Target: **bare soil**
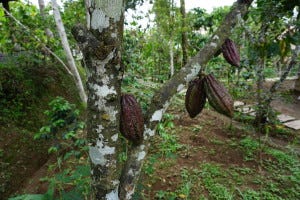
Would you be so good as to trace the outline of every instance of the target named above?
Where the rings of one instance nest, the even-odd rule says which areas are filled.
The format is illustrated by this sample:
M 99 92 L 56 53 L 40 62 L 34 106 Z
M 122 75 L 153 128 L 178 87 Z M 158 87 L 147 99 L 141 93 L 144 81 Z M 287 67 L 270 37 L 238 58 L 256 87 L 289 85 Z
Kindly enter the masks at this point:
M 229 119 L 209 109 L 205 109 L 200 115 L 193 119 L 189 118 L 184 108 L 183 99 L 180 106 L 176 105 L 169 108 L 168 112 L 175 116 L 173 131 L 176 132 L 177 143 L 183 146 L 175 153 L 175 159 L 162 156 L 154 163 L 155 172 L 151 174 L 144 173 L 141 177 L 143 188 L 140 192 L 143 193 L 143 198 L 150 199 L 156 199 L 156 195 L 158 191 L 175 191 L 182 182 L 181 174 L 183 169 L 190 171 L 194 169 L 201 169 L 202 163 L 214 163 L 218 165 L 223 169 L 228 169 L 233 167 L 248 168 L 263 176 L 266 172 L 261 169 L 259 163 L 259 159 L 268 160 L 274 159 L 266 154 L 255 155 L 257 159 L 245 161 L 245 154 L 242 149 L 237 146 L 238 141 L 248 135 L 255 137 L 260 137 L 250 132 L 235 127 L 236 123 Z M 7 160 L 11 169 L 11 180 L 8 184 L 15 187 L 10 188 L 0 199 L 6 199 L 8 195 L 15 192 L 28 193 L 45 193 L 47 190 L 47 184 L 39 180 L 47 175 L 49 164 L 56 162 L 53 158 L 49 160 L 46 154 L 47 145 L 35 143 L 27 145 L 29 138 L 24 137 L 18 133 L 12 132 L 8 134 L 1 133 L 0 148 L 4 149 L 4 157 L 6 151 L 11 151 L 11 149 L 6 149 L 7 146 L 16 148 L 19 154 L 14 157 Z M 272 104 L 273 107 L 282 113 L 290 115 L 300 119 L 300 101 L 297 100 L 298 94 L 290 92 L 285 95 L 279 96 Z M 160 138 L 156 137 L 148 157 L 155 155 L 157 150 L 164 141 Z M 251 173 L 244 183 L 244 187 L 255 189 L 261 187 L 261 185 L 253 183 Z M 204 187 L 200 191 L 192 190 L 192 196 L 202 195 L 207 196 L 208 192 Z M 281 92 L 290 91 L 292 84 L 286 84 L 281 90 Z M 278 144 L 283 147 L 289 143 L 281 140 Z M 248 126 L 244 124 L 239 124 L 240 127 Z M 35 146 L 38 145 L 38 150 Z

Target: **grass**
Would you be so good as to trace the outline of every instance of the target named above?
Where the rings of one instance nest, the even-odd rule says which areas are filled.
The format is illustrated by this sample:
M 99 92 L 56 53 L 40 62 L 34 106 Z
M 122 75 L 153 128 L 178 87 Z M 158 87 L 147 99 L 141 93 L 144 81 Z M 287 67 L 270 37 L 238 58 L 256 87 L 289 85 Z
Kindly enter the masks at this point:
M 228 124 L 217 121 L 212 121 L 211 118 L 217 120 L 214 116 L 209 116 L 211 111 L 205 115 L 201 115 L 201 119 L 188 119 L 188 117 L 176 112 L 176 108 L 171 108 L 172 114 L 166 117 L 159 127 L 161 137 L 155 139 L 157 140 L 151 151 L 149 158 L 143 170 L 144 171 L 143 180 L 139 187 L 144 186 L 142 191 L 136 192 L 140 194 L 139 199 L 164 199 L 168 200 L 177 199 L 195 200 L 206 199 L 228 200 L 232 199 L 255 200 L 268 199 L 272 200 L 291 199 L 300 199 L 300 164 L 299 157 L 294 154 L 293 151 L 272 148 L 250 135 L 246 130 L 232 129 L 228 129 Z M 171 158 L 168 153 L 173 153 Z

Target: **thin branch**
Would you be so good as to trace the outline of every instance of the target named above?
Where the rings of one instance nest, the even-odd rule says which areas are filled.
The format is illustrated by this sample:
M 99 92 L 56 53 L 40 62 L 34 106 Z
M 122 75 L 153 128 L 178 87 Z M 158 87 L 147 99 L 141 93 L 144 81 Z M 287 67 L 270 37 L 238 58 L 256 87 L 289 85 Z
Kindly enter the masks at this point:
M 200 50 L 198 54 L 189 61 L 182 69 L 157 91 L 153 98 L 148 110 L 148 115 L 146 121 L 143 144 L 137 146 L 133 146 L 126 162 L 121 178 L 120 193 L 119 195 L 121 199 L 131 199 L 135 189 L 135 186 L 138 180 L 143 162 L 150 146 L 150 140 L 155 134 L 156 125 L 160 122 L 163 114 L 167 108 L 172 97 L 182 89 L 185 85 L 188 82 L 197 76 L 201 68 L 205 68 L 205 64 L 211 59 L 226 39 L 230 36 L 232 29 L 238 21 L 238 17 L 243 17 L 247 12 L 252 0 L 246 2 L 245 1 L 240 0 L 233 4 L 232 8 L 218 29 L 207 44 Z
M 270 89 L 270 94 L 267 100 L 266 101 L 269 105 L 273 98 L 273 94 L 277 91 L 281 84 L 287 77 L 291 70 L 291 69 L 295 67 L 297 63 L 297 59 L 300 53 L 300 46 L 296 46 L 296 48 L 293 52 L 293 54 L 288 66 L 278 81 L 274 82 Z
M 47 50 L 47 51 L 59 61 L 68 73 L 72 76 L 74 75 L 71 72 L 62 60 L 49 48 L 41 41 L 38 37 L 31 33 L 30 29 L 24 25 L 17 19 L 8 11 L 4 8 L 3 8 L 8 16 L 12 19 L 20 26 L 27 31 L 27 34 L 28 32 L 30 36 L 34 36 L 32 37 L 41 44 L 43 49 Z

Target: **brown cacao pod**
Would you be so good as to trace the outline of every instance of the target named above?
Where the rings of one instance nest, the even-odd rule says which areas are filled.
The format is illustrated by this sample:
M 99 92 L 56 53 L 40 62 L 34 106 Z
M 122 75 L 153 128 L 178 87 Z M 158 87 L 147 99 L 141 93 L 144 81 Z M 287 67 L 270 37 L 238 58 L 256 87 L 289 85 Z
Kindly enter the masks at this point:
M 240 57 L 238 49 L 235 44 L 231 39 L 227 38 L 223 44 L 221 48 L 222 50 L 223 55 L 227 62 L 232 65 L 238 67 L 240 66 Z
M 233 107 L 233 101 L 230 95 L 225 87 L 211 74 L 208 74 L 204 79 L 204 84 L 209 104 L 218 112 L 227 116 L 232 117 L 233 117 L 234 108 Z
M 205 105 L 206 101 L 206 93 L 204 87 L 204 80 L 199 78 L 196 78 L 196 79 L 189 82 L 189 85 L 186 93 L 185 100 L 185 105 L 186 109 L 188 112 L 190 117 L 193 118 L 199 114 L 203 109 Z
M 144 126 L 144 121 L 141 108 L 140 106 L 133 95 L 129 94 L 123 94 L 121 97 L 121 106 L 120 127 L 120 131 L 123 136 L 134 143 L 137 144 L 141 142 L 143 138 Z

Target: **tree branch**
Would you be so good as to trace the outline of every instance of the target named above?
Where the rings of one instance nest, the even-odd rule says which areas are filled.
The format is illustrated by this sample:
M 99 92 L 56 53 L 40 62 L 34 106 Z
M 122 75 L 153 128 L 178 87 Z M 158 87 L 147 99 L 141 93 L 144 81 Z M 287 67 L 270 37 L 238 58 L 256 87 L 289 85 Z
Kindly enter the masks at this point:
M 72 76 L 73 76 L 73 75 L 69 69 L 61 59 L 49 48 L 36 36 L 32 34 L 29 28 L 24 25 L 17 19 L 7 10 L 4 8 L 3 8 L 8 16 L 12 19 L 20 26 L 26 31 L 30 34 L 29 35 L 33 36 L 33 38 L 41 44 L 43 48 L 44 49 L 57 59 L 62 65 L 68 73 Z
M 185 84 L 197 76 L 198 73 L 205 68 L 205 64 L 209 61 L 221 46 L 226 38 L 228 38 L 231 34 L 232 29 L 238 21 L 238 18 L 243 17 L 247 12 L 249 7 L 253 0 L 239 0 L 233 4 L 231 11 L 227 15 L 218 29 L 213 35 L 207 44 L 199 51 L 197 55 L 190 60 L 184 67 L 155 93 L 147 113 L 148 113 L 145 125 L 144 138 L 144 143 L 138 146 L 133 146 L 128 156 L 128 159 L 122 173 L 120 184 L 120 199 L 131 199 L 135 189 L 135 186 L 138 180 L 143 162 L 150 146 L 150 140 L 155 134 L 156 125 L 159 123 L 164 113 L 167 108 L 172 97 L 179 91 L 184 88 Z
M 75 39 L 79 44 L 81 51 L 86 55 L 84 56 L 89 56 L 86 54 L 93 54 L 99 51 L 97 51 L 100 46 L 100 42 L 97 39 L 85 26 L 81 24 L 76 24 L 72 29 L 72 33 L 75 38 Z
M 300 53 L 300 46 L 296 46 L 296 48 L 293 52 L 293 54 L 288 66 L 284 72 L 281 76 L 279 80 L 275 82 L 274 83 L 271 87 L 269 91 L 269 96 L 265 101 L 267 105 L 271 105 L 270 104 L 273 99 L 274 95 L 273 95 L 278 89 L 283 81 L 286 79 L 292 68 L 294 68 L 297 63 L 297 59 Z

